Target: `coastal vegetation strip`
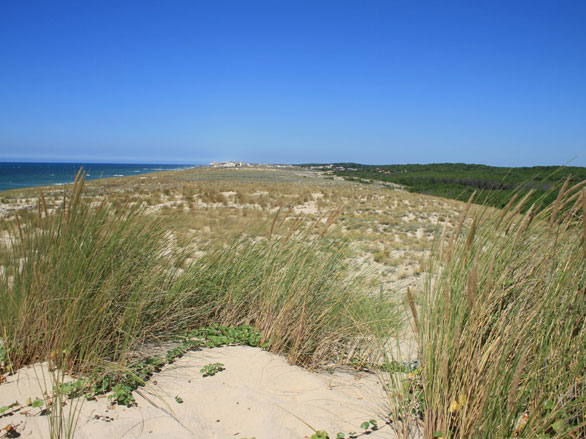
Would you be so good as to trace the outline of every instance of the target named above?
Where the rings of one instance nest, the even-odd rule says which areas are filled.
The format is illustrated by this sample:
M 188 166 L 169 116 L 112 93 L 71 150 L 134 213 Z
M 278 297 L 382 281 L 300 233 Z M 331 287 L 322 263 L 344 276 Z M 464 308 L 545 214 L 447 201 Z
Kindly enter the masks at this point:
M 354 163 L 335 163 L 331 164 L 305 164 L 300 166 L 308 168 L 327 171 L 353 181 L 379 181 L 402 185 L 409 191 L 423 194 L 439 196 L 465 201 L 476 191 L 477 195 L 475 202 L 503 208 L 514 194 L 520 195 L 531 191 L 530 201 L 541 200 L 545 206 L 554 201 L 555 197 L 552 189 L 568 178 L 570 185 L 578 183 L 586 178 L 586 168 L 571 166 L 564 167 L 550 166 L 520 167 L 498 167 L 474 164 L 454 163 L 388 165 L 366 165 Z

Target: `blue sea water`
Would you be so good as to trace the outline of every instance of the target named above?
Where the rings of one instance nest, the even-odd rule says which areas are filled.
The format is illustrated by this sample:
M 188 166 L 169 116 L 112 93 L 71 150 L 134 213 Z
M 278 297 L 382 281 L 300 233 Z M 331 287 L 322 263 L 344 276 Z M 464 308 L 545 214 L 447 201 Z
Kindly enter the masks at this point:
M 123 164 L 101 163 L 42 163 L 20 162 L 0 162 L 0 191 L 33 186 L 56 185 L 72 183 L 79 169 L 83 168 L 86 173 L 86 180 L 91 180 L 101 178 L 127 176 L 153 172 L 188 168 L 195 165 L 143 164 Z

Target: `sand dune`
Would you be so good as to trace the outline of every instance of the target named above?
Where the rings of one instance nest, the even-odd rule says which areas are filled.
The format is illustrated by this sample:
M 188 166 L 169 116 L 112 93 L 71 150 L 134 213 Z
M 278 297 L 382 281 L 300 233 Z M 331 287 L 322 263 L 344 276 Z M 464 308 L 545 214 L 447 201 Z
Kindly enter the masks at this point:
M 75 438 L 258 438 L 302 438 L 312 436 L 312 428 L 328 431 L 333 437 L 338 432 L 360 431 L 360 423 L 375 418 L 381 424 L 381 412 L 386 400 L 381 384 L 373 374 L 354 372 L 312 373 L 299 367 L 289 365 L 283 358 L 257 348 L 245 347 L 226 347 L 189 353 L 154 376 L 149 385 L 135 393 L 138 407 L 110 406 L 106 397 L 83 403 Z M 42 368 L 38 366 L 23 369 L 0 386 L 0 406 L 41 396 L 43 391 L 38 379 Z M 12 423 L 23 437 L 48 437 L 48 417 L 36 415 L 32 409 L 27 417 L 21 413 L 0 418 L 0 427 Z M 213 376 L 204 378 L 200 370 L 204 365 L 218 362 L 224 364 L 225 370 Z M 372 438 L 394 438 L 391 428 L 386 426 L 368 436 Z M 182 403 L 177 402 L 176 397 L 182 398 Z

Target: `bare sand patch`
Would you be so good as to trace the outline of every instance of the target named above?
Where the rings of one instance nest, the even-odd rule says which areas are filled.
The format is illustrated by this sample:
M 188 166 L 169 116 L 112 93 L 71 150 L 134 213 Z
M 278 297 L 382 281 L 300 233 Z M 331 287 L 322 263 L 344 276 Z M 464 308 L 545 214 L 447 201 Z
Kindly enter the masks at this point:
M 109 406 L 107 398 L 83 402 L 75 437 L 80 438 L 239 438 L 255 437 L 261 439 L 310 437 L 313 432 L 309 426 L 332 433 L 358 431 L 361 422 L 376 418 L 381 426 L 387 399 L 381 384 L 373 374 L 354 372 L 312 373 L 302 368 L 289 365 L 285 359 L 257 348 L 245 347 L 225 347 L 189 353 L 153 377 L 149 386 L 135 392 L 138 407 Z M 17 400 L 23 403 L 29 398 L 41 397 L 44 389 L 38 379 L 42 367 L 23 369 L 0 386 L 0 406 L 10 404 Z M 0 427 L 11 422 L 24 437 L 36 438 L 48 436 L 48 416 L 32 415 L 26 416 L 19 413 L 12 416 L 0 418 Z M 213 376 L 204 378 L 200 370 L 204 365 L 218 362 L 224 364 L 225 370 Z M 394 438 L 390 427 L 384 427 L 368 436 L 374 438 Z

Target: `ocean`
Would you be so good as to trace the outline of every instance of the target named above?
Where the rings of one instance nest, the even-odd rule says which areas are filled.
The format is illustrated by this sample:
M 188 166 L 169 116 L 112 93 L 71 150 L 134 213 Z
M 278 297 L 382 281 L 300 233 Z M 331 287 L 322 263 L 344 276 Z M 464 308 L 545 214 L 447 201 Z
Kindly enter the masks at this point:
M 195 165 L 176 164 L 172 165 L 166 164 L 124 164 L 102 163 L 42 163 L 20 162 L 0 162 L 0 191 L 33 186 L 58 185 L 72 183 L 79 169 L 83 168 L 86 173 L 86 180 L 90 180 L 108 177 L 117 177 L 149 173 L 153 172 L 188 168 Z

